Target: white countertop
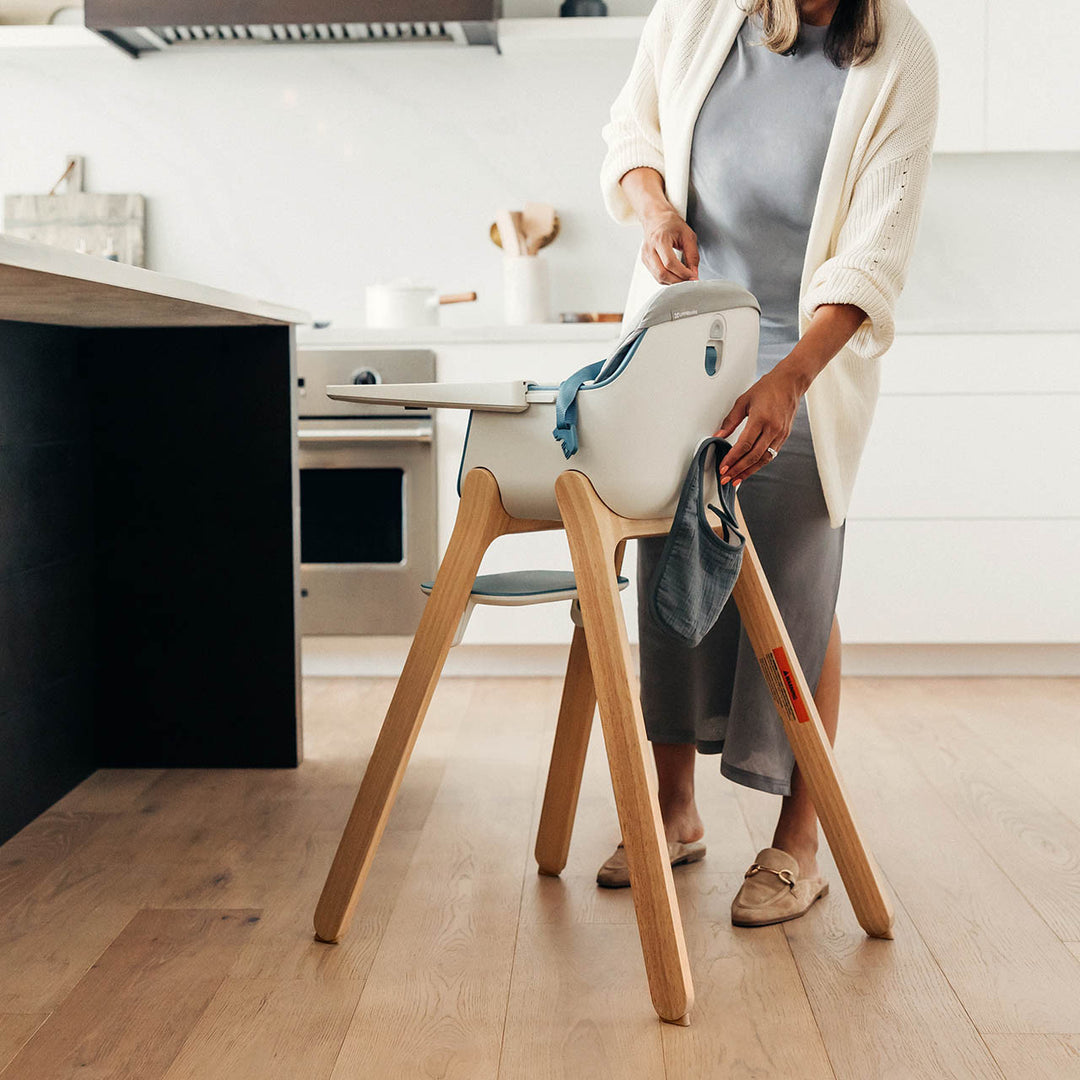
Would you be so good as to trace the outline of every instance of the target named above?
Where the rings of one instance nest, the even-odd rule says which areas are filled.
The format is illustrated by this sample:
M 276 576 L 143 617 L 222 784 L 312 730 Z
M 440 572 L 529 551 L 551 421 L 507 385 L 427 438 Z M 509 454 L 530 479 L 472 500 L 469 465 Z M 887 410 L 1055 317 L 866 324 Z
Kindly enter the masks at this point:
M 297 344 L 302 347 L 334 346 L 427 345 L 450 345 L 470 343 L 550 343 L 554 344 L 592 342 L 602 344 L 618 340 L 620 323 L 547 323 L 521 326 L 497 325 L 419 327 L 395 329 L 332 326 L 318 331 L 306 325 L 297 329 Z M 1080 332 L 1080 321 L 1069 319 L 1050 320 L 1014 319 L 997 323 L 915 319 L 897 320 L 897 335 L 941 335 L 1073 333 Z
M 310 323 L 312 317 L 305 312 L 168 276 L 153 271 L 26 240 L 0 235 L 0 319 L 82 327 L 284 325 Z
M 455 344 L 468 343 L 539 343 L 608 342 L 617 339 L 620 323 L 550 323 L 523 325 L 438 326 L 403 328 L 330 327 L 323 329 L 314 329 L 309 326 L 297 329 L 297 343 L 302 346 Z

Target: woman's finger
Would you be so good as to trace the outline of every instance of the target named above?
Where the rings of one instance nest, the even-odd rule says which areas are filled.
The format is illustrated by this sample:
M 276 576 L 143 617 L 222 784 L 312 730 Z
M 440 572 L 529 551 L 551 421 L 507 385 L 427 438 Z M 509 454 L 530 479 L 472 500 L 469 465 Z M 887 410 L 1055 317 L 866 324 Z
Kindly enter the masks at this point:
M 683 233 L 680 242 L 685 264 L 693 275 L 697 275 L 699 264 L 699 251 L 696 236 L 689 226 Z
M 774 434 L 772 438 L 767 438 L 768 432 L 764 430 L 759 439 L 739 464 L 727 474 L 727 479 L 733 482 L 744 480 L 772 460 L 773 456 L 769 454 L 767 448 L 771 447 L 779 452 L 782 440 L 778 434 Z
M 658 263 L 659 268 L 654 275 L 655 279 L 662 284 L 673 284 L 682 280 Z
M 660 283 L 665 284 L 672 283 L 667 279 L 671 276 L 664 269 L 658 259 L 654 249 L 650 246 L 644 246 L 642 250 L 642 261 L 654 279 Z
M 768 457 L 766 447 L 773 444 L 769 441 L 772 435 L 776 434 L 768 429 L 762 428 L 750 446 L 745 449 L 742 454 L 729 465 L 721 467 L 722 482 L 728 482 L 744 479 L 747 474 L 747 470 L 763 462 L 764 458 Z
M 752 449 L 762 432 L 760 422 L 751 418 L 747 423 L 742 435 L 731 448 L 721 461 L 720 470 L 721 476 L 733 470 L 747 453 Z
M 762 458 L 754 464 L 743 471 L 731 481 L 736 486 L 758 471 L 768 463 L 767 456 Z
M 668 270 L 660 260 L 657 248 L 650 246 L 645 246 L 642 252 L 642 260 L 654 279 L 661 284 L 672 284 L 682 279 Z
M 640 250 L 640 260 L 655 277 L 654 259 L 651 245 L 645 240 L 642 244 Z
M 679 258 L 671 244 L 664 240 L 657 245 L 657 253 L 661 263 L 668 272 L 675 276 L 676 280 L 687 280 L 692 276 L 690 270 Z

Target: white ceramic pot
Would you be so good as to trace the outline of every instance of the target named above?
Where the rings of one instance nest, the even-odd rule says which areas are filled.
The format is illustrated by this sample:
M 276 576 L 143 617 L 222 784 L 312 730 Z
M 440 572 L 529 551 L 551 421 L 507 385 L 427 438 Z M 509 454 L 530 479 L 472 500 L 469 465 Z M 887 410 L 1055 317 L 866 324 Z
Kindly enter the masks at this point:
M 366 287 L 366 323 L 368 327 L 388 328 L 438 325 L 440 304 L 438 291 L 432 287 L 413 283 L 410 279 L 400 278 L 390 282 L 373 284 Z
M 538 255 L 503 255 L 504 316 L 506 324 L 515 325 L 549 322 L 549 296 L 547 272 L 545 263 Z

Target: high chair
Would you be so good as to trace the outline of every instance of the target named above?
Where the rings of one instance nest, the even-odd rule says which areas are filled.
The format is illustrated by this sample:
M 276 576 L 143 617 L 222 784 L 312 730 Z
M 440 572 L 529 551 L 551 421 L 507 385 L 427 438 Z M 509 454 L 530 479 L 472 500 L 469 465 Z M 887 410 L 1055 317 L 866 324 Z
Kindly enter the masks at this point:
M 558 875 L 566 863 L 594 709 L 599 709 L 652 1003 L 661 1020 L 688 1025 L 693 985 L 621 603 L 619 574 L 626 539 L 667 534 L 691 457 L 756 377 L 759 307 L 753 295 L 730 281 L 695 281 L 661 288 L 611 354 L 554 387 L 522 381 L 470 385 L 420 384 L 328 387 L 330 398 L 471 410 L 458 479 L 460 503 L 451 538 L 421 619 L 315 912 L 316 939 L 335 943 L 348 927 L 446 657 L 475 603 L 530 603 L 572 599 L 575 622 L 534 854 L 541 874 Z M 732 594 L 779 713 L 859 923 L 873 937 L 892 938 L 893 913 L 873 858 L 858 829 L 818 712 L 736 502 L 737 516 L 746 540 L 740 576 Z M 574 573 L 526 572 L 476 577 L 486 548 L 500 535 L 565 528 Z

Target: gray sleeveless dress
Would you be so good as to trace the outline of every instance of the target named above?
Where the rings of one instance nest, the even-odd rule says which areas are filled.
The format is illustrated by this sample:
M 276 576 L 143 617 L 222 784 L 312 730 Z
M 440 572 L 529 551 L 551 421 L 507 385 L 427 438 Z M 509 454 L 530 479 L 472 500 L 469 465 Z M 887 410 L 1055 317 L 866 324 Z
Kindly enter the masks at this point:
M 761 324 L 758 377 L 771 369 L 797 343 L 800 276 L 822 168 L 847 70 L 835 67 L 821 51 L 828 28 L 803 25 L 794 55 L 775 54 L 759 44 L 761 21 L 747 17 L 698 115 L 692 141 L 687 219 L 699 239 L 701 279 L 728 278 L 748 288 L 761 302 Z M 700 753 L 721 755 L 720 772 L 737 783 L 774 793 L 790 794 L 793 753 L 733 601 L 728 603 L 715 626 L 696 648 L 685 648 L 664 635 L 652 620 L 647 604 L 648 589 L 665 537 L 637 540 L 641 693 L 646 732 L 654 743 L 695 743 Z M 740 484 L 738 501 L 811 689 L 817 688 L 832 623 L 840 579 L 845 526 L 831 528 L 817 471 L 805 400 L 801 398 L 790 435 L 776 457 Z

